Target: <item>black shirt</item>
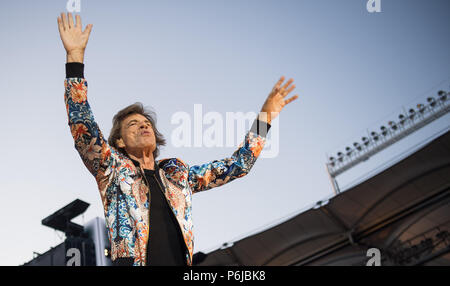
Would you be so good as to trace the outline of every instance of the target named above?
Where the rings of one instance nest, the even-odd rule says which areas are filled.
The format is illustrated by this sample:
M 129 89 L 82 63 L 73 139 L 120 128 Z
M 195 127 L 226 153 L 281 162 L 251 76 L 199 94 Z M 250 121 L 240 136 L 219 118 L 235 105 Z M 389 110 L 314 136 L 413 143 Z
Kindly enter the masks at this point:
M 149 223 L 150 227 L 149 234 L 149 238 L 147 246 L 147 265 L 152 266 L 181 266 L 186 265 L 186 248 L 179 224 L 162 190 L 163 186 L 159 173 L 159 168 L 155 162 L 155 170 L 144 169 L 146 182 L 150 190 L 150 212 Z M 132 160 L 135 165 L 139 168 L 139 162 Z

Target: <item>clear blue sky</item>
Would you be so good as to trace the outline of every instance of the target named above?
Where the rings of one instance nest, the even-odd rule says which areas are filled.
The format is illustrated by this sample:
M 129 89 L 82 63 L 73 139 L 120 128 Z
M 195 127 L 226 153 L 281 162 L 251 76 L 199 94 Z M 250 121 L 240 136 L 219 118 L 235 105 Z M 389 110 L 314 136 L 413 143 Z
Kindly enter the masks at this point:
M 170 145 L 170 134 L 177 126 L 170 123 L 171 116 L 180 110 L 193 115 L 194 104 L 203 104 L 203 112 L 257 112 L 280 75 L 293 79 L 297 87 L 292 94 L 301 96 L 283 110 L 279 118 L 280 152 L 276 158 L 260 158 L 248 176 L 221 187 L 193 196 L 193 211 L 195 239 L 194 251 L 211 251 L 225 242 L 243 237 L 280 219 L 309 208 L 316 202 L 334 195 L 325 167 L 327 153 L 334 153 L 363 136 L 368 128 L 376 128 L 397 116 L 402 107 L 411 107 L 442 89 L 450 89 L 449 19 L 450 1 L 381 0 L 382 13 L 367 13 L 365 0 L 338 1 L 288 0 L 93 1 L 81 0 L 82 25 L 94 24 L 85 56 L 85 75 L 89 85 L 88 97 L 96 119 L 105 136 L 109 135 L 112 117 L 120 109 L 139 100 L 158 113 L 158 127 L 169 141 L 159 157 L 179 157 L 191 165 L 204 163 L 231 155 L 235 148 L 176 148 Z M 30 260 L 34 250 L 41 253 L 62 241 L 54 231 L 40 224 L 43 218 L 77 198 L 92 204 L 86 213 L 74 221 L 80 223 L 104 214 L 94 178 L 85 168 L 75 150 L 68 126 L 63 98 L 65 53 L 57 29 L 57 16 L 66 10 L 66 1 L 0 1 L 0 74 L 2 111 L 0 117 L 2 123 L 0 179 L 2 228 L 1 228 L 0 265 L 18 265 Z M 448 115 L 400 142 L 339 178 L 339 184 L 344 186 L 450 124 Z

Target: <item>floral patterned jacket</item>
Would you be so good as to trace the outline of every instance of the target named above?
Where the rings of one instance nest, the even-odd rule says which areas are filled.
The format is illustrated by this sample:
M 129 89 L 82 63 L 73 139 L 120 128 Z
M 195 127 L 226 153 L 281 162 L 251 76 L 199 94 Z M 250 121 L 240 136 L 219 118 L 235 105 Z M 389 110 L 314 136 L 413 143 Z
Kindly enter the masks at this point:
M 64 98 L 68 117 L 68 123 L 75 142 L 75 147 L 85 165 L 96 180 L 104 209 L 105 220 L 109 239 L 111 243 L 111 257 L 113 261 L 120 257 L 133 258 L 134 266 L 143 266 L 147 264 L 146 251 L 150 225 L 148 221 L 149 205 L 146 195 L 149 191 L 141 172 L 126 155 L 119 152 L 110 146 L 97 125 L 87 100 L 87 82 L 83 76 L 72 77 L 68 75 L 64 82 L 65 90 Z M 182 231 L 187 250 L 186 257 L 187 265 L 192 265 L 194 235 L 193 230 L 191 202 L 192 194 L 219 186 L 244 176 L 249 172 L 263 148 L 270 125 L 266 125 L 265 132 L 259 131 L 261 121 L 255 120 L 255 122 L 236 151 L 230 157 L 195 166 L 190 166 L 178 158 L 172 158 L 156 160 L 165 190 L 165 195 Z

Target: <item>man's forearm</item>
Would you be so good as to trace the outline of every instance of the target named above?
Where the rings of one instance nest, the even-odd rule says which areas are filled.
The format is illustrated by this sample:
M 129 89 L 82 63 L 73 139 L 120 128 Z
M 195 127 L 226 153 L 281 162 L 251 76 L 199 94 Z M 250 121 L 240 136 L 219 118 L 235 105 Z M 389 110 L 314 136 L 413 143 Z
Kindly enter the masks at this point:
M 83 63 L 84 59 L 84 52 L 80 52 L 82 51 L 78 52 L 68 52 L 67 55 L 67 63 L 76 62 Z

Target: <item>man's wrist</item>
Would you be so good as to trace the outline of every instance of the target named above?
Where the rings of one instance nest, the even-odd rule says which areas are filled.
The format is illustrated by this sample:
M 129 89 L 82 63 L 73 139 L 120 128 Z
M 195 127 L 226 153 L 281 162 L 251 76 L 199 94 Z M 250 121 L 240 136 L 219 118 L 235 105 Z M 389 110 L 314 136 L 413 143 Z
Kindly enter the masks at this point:
M 250 129 L 252 132 L 264 137 L 266 137 L 271 127 L 271 124 L 266 121 L 260 119 L 259 116 L 258 116 L 253 123 Z
M 266 123 L 271 124 L 271 114 L 267 112 L 263 112 L 261 111 L 258 115 L 257 119 L 261 121 L 266 122 Z
M 74 51 L 72 52 L 68 52 L 67 55 L 67 63 L 76 62 L 83 63 L 84 61 L 84 52 L 82 51 Z

